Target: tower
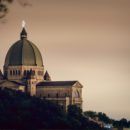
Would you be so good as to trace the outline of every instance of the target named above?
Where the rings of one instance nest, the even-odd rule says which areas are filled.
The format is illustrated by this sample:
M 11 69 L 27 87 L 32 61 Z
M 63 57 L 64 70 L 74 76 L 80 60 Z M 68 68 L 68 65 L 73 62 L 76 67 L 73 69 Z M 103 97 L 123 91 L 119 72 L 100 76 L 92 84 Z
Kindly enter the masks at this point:
M 27 93 L 28 93 L 32 96 L 36 96 L 36 85 L 37 81 L 36 83 L 36 77 L 34 71 L 30 70 L 29 74 L 28 72 L 27 81 L 27 85 L 26 83 L 27 87 L 26 85 L 27 89 Z
M 47 81 L 51 81 L 51 78 L 48 72 L 49 71 L 46 71 L 44 76 L 44 80 Z

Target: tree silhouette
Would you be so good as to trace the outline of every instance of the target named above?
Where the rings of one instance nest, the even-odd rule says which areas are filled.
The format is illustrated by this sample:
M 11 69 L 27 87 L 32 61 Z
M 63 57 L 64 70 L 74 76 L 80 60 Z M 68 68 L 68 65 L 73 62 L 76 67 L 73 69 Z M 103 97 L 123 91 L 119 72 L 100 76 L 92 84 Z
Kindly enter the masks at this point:
M 8 5 L 7 7 L 8 3 L 12 3 L 14 1 L 12 0 L 0 0 L 0 18 L 1 18 L 5 17 L 8 11 Z
M 14 3 L 12 2 L 15 0 L 0 0 L 0 19 L 4 18 L 8 12 L 9 10 L 8 4 Z M 24 7 L 27 6 L 31 6 L 31 4 L 26 0 L 17 0 L 17 1 L 20 5 Z

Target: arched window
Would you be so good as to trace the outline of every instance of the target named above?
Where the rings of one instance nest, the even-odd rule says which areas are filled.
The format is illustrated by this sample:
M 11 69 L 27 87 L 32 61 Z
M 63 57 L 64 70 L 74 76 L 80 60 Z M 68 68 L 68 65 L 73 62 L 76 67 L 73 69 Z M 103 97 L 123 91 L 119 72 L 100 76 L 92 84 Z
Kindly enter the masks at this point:
M 18 75 L 20 75 L 20 70 L 18 70 Z
M 12 75 L 12 70 L 10 70 L 10 75 Z
M 13 70 L 13 75 L 15 75 L 15 70 Z
M 29 75 L 29 70 L 27 70 L 27 75 Z
M 80 96 L 78 90 L 74 92 L 74 96 L 75 98 L 79 98 Z
M 17 69 L 16 71 L 16 76 L 17 74 Z
M 27 74 L 27 71 L 25 69 L 24 71 L 24 76 L 28 75 Z

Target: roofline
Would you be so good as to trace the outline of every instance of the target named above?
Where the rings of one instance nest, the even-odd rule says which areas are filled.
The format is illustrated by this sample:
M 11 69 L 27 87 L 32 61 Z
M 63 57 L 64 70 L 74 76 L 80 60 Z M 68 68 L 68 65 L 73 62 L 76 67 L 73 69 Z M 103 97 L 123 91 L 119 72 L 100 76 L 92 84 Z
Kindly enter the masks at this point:
M 84 86 L 78 81 L 76 80 L 72 81 L 46 81 L 40 82 L 35 86 L 40 87 L 45 86 L 43 87 L 51 86 L 49 87 L 54 86 L 62 86 L 62 85 L 63 84 L 59 85 L 42 85 L 41 83 L 45 84 L 44 83 L 44 82 L 47 83 L 56 83 L 60 82 L 60 83 L 64 82 L 62 83 L 66 82 L 75 82 L 73 84 L 69 84 L 65 85 L 67 84 L 63 85 L 64 86 L 69 87 L 71 86 L 74 87 L 74 85 L 78 82 L 81 88 Z

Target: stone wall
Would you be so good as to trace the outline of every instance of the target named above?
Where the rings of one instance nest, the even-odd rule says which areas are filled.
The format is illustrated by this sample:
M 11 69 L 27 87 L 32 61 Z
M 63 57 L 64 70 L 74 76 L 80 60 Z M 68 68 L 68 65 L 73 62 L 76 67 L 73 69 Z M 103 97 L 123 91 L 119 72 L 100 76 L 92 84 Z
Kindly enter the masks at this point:
M 69 99 L 69 103 L 66 104 L 74 104 L 81 108 L 82 110 L 82 86 L 78 84 L 74 85 L 76 86 L 38 86 L 36 90 L 36 96 L 42 98 L 50 100 L 54 100 L 52 99 L 56 100 L 54 101 L 68 97 Z
M 4 75 L 7 76 L 7 79 L 12 80 L 18 81 L 19 80 L 23 79 L 25 77 L 24 72 L 25 71 L 31 71 L 29 70 L 35 71 L 35 74 L 37 82 L 43 81 L 44 71 L 44 67 L 34 66 L 26 66 L 20 65 L 22 66 L 12 66 L 4 67 Z

